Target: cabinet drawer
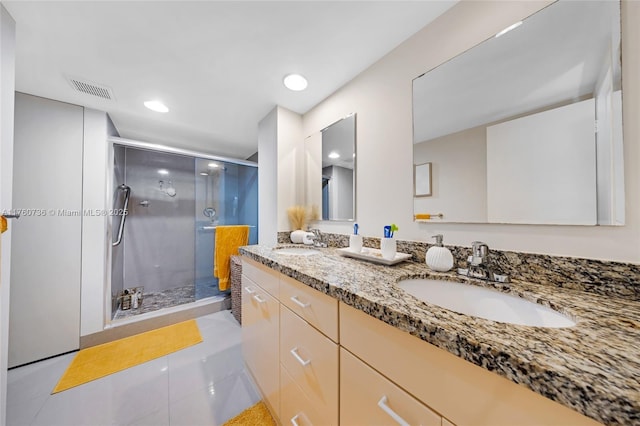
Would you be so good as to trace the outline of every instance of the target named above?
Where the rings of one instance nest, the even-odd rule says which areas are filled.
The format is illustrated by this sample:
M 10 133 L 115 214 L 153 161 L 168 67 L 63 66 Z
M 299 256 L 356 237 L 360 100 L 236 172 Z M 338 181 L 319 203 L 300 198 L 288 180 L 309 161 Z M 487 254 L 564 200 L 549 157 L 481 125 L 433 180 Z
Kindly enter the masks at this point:
M 281 411 L 280 422 L 282 425 L 303 426 L 324 426 L 337 425 L 337 422 L 328 422 L 318 411 L 315 407 L 314 401 L 310 400 L 309 398 L 295 382 L 285 369 L 282 366 L 280 370 L 281 390 Z
M 246 364 L 262 394 L 276 416 L 279 415 L 279 318 L 279 302 L 247 277 L 243 275 L 242 305 L 243 313 L 242 333 L 243 355 Z
M 313 401 L 316 412 L 322 416 L 322 424 L 338 424 L 338 361 L 339 353 L 337 345 L 287 308 L 281 304 L 280 309 L 280 351 L 281 355 L 280 359 L 281 367 L 285 369 L 292 379 L 301 389 L 310 401 Z
M 402 424 L 432 426 L 441 426 L 441 417 L 407 393 L 345 350 L 340 349 L 340 387 L 341 391 L 340 416 L 341 425 L 387 425 Z
M 279 298 L 279 284 L 280 274 L 277 272 L 253 260 L 243 256 L 242 259 L 242 274 L 245 275 L 277 299 Z
M 423 402 L 456 424 L 521 426 L 556 425 L 595 425 L 599 423 L 563 406 L 505 378 L 467 361 L 340 302 L 340 333 L 342 346 Z M 464 400 L 464 409 L 460 408 Z
M 330 297 L 289 277 L 282 275 L 280 282 L 280 302 L 285 305 L 335 342 L 338 342 L 338 304 L 337 300 Z

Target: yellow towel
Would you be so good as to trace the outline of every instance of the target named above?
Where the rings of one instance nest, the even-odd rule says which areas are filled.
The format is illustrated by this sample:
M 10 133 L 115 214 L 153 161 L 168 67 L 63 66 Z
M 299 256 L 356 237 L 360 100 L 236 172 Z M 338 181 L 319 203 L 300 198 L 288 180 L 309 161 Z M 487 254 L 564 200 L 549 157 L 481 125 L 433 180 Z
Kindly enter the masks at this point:
M 0 233 L 3 233 L 8 230 L 8 226 L 7 219 L 3 216 L 1 216 L 0 219 Z
M 230 256 L 238 254 L 238 248 L 248 244 L 249 229 L 249 225 L 236 225 L 232 226 L 216 226 L 214 264 L 213 276 L 219 279 L 218 285 L 221 292 L 229 289 L 230 267 Z

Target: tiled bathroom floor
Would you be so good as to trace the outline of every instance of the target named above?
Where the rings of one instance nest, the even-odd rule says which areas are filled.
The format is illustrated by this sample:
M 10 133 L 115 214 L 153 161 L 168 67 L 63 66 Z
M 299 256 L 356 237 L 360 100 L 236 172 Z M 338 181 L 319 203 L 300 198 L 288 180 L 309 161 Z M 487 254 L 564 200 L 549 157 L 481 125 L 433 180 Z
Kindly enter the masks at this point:
M 255 403 L 260 399 L 253 382 L 244 367 L 241 350 L 241 329 L 229 310 L 197 318 L 204 342 L 166 356 L 54 395 L 49 394 L 75 354 L 70 354 L 11 370 L 8 374 L 7 426 L 30 425 L 64 426 L 83 425 L 182 425 L 186 426 L 207 425 L 219 425 Z

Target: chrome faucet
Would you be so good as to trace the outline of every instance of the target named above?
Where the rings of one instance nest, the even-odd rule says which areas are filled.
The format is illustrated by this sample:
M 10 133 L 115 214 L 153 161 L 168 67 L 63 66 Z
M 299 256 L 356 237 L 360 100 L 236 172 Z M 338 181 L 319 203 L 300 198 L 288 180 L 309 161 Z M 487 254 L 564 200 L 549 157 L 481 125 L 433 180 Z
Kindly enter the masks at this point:
M 308 230 L 314 234 L 314 236 L 309 238 L 313 240 L 313 245 L 314 247 L 325 248 L 328 246 L 327 245 L 323 240 L 322 233 L 319 228 L 316 228 Z
M 468 277 L 483 279 L 489 281 L 493 281 L 505 283 L 510 282 L 509 276 L 505 275 L 494 274 L 488 264 L 489 256 L 489 248 L 486 243 L 479 241 L 474 241 L 472 244 L 472 254 L 467 258 L 468 266 L 466 269 L 462 268 L 458 268 L 458 274 L 467 276 Z
M 482 242 L 478 241 L 474 241 L 472 244 L 472 255 L 468 259 L 470 265 L 475 266 L 485 266 L 488 259 L 489 249 L 488 245 Z

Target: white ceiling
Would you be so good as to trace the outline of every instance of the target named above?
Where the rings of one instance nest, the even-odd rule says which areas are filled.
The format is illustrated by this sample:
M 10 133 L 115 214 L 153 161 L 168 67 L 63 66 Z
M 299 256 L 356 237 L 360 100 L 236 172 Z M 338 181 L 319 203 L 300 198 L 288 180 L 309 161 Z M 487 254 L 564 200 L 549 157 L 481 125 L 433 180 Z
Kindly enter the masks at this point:
M 200 150 L 213 154 L 245 158 L 257 151 L 257 123 L 277 104 L 302 115 L 453 5 L 455 0 L 441 1 L 256 1 L 162 1 L 60 2 L 2 1 L 17 24 L 16 90 L 109 112 L 122 137 Z M 112 89 L 116 100 L 105 100 L 73 90 L 66 76 L 84 79 Z M 282 77 L 291 72 L 305 74 L 310 84 L 305 92 L 291 92 L 282 85 Z M 160 114 L 146 109 L 142 102 L 160 98 L 170 109 L 170 113 Z
M 414 143 L 418 143 L 541 108 L 576 100 L 593 94 L 598 77 L 612 45 L 617 48 L 620 38 L 619 3 L 614 1 L 559 1 L 526 19 L 520 27 L 498 38 L 492 38 L 436 68 L 415 80 L 413 85 Z

